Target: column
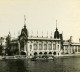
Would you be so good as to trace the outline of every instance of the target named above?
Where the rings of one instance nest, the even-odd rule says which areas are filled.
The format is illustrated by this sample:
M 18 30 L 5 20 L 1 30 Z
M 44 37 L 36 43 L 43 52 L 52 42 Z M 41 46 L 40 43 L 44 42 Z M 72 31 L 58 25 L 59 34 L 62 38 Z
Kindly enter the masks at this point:
M 53 41 L 51 44 L 52 46 L 51 45 L 52 48 L 52 52 L 53 50 Z
M 41 55 L 44 55 L 44 40 L 42 43 L 42 52 L 43 54 Z
M 39 57 L 39 51 L 40 51 L 39 48 L 39 40 L 37 44 L 38 48 L 37 50 L 38 50 L 37 52 Z
M 28 41 L 26 41 L 25 46 L 26 55 L 28 56 L 29 54 L 28 55 L 29 49 L 27 48 L 30 48 L 30 44 L 28 44 Z
M 71 53 L 73 53 L 72 49 L 72 45 L 71 48 Z
M 33 42 L 31 43 L 32 47 L 32 53 L 33 51 L 32 56 L 34 56 L 34 51 Z M 28 50 L 27 49 L 27 51 L 28 51 Z
M 61 45 L 59 43 L 59 51 L 61 51 Z
M 49 55 L 48 52 L 49 54 L 48 46 L 48 42 L 46 42 L 47 47 L 46 52 L 47 50 L 47 57 Z
M 77 53 L 78 51 L 78 45 L 77 47 Z
M 68 52 L 70 55 L 70 45 L 68 45 Z
M 74 47 L 74 54 L 75 52 L 75 45 Z
M 19 54 L 20 56 L 20 42 L 18 40 L 18 44 Z
M 43 51 L 44 49 L 44 40 L 42 46 L 43 44 Z
M 51 45 L 52 49 L 52 57 L 53 55 L 53 42 L 51 43 L 52 47 Z
M 65 54 L 65 46 L 63 46 L 64 52 Z
M 24 52 L 26 52 L 26 42 L 24 40 Z

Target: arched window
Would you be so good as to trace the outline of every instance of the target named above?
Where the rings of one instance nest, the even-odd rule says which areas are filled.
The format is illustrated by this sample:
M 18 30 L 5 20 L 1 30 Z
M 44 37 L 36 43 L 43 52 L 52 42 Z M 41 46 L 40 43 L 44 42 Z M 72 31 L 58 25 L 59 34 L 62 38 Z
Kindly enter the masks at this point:
M 37 44 L 34 44 L 34 50 L 37 50 Z
M 45 56 L 47 53 L 48 52 L 44 52 Z
M 56 46 L 57 45 L 53 44 L 53 50 L 56 50 Z
M 30 49 L 32 49 L 32 45 L 30 45 Z
M 47 44 L 44 44 L 44 50 L 47 50 Z
M 52 51 L 52 45 L 50 44 L 48 46 L 50 51 L 51 49 Z
M 37 52 L 35 52 L 34 55 L 37 55 Z
M 21 52 L 21 55 L 26 55 L 26 53 L 25 52 Z
M 80 52 L 80 46 L 78 46 L 78 52 Z
M 54 55 L 56 55 L 56 52 L 53 52 Z
M 77 52 L 77 46 L 75 46 L 75 52 Z
M 52 54 L 52 52 L 49 52 L 49 54 Z
M 43 52 L 38 53 L 41 55 L 42 53 Z
M 44 49 L 42 48 L 42 44 L 39 44 L 39 50 L 40 50 Z

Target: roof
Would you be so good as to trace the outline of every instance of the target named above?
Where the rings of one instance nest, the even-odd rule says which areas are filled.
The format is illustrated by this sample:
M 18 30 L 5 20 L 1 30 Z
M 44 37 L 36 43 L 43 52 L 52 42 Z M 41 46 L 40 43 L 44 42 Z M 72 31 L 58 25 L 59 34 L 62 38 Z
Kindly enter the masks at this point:
M 75 45 L 73 46 L 77 45 L 80 45 L 80 43 L 73 43 L 72 41 L 71 45 Z M 68 45 L 71 43 L 68 42 L 64 42 L 63 45 Z
M 28 37 L 28 40 L 40 40 L 51 41 L 60 41 L 60 39 L 49 38 L 45 37 Z
M 28 37 L 28 40 L 41 40 L 52 41 L 60 41 L 60 39 L 49 38 L 45 37 Z M 19 39 L 17 38 L 14 39 L 13 38 L 11 42 L 17 41 Z

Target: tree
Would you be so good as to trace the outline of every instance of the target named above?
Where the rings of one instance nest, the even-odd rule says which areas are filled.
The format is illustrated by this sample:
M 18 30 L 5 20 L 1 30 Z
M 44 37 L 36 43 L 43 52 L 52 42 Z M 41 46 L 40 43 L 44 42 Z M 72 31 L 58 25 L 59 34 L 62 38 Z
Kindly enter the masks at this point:
M 2 49 L 3 49 L 2 45 L 0 45 L 0 55 L 2 55 Z

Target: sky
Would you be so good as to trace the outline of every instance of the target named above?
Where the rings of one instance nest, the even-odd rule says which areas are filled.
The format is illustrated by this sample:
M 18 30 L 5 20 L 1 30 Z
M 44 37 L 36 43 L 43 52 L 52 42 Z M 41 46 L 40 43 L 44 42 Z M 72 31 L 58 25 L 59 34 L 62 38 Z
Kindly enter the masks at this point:
M 56 19 L 57 21 L 57 27 L 59 32 L 62 33 L 63 31 L 63 39 L 69 39 L 70 35 L 71 36 L 73 37 L 73 41 L 78 42 L 80 37 L 80 13 L 79 15 L 80 11 L 80 0 L 0 0 L 0 37 L 2 36 L 6 36 L 10 32 L 12 37 L 17 37 L 20 33 L 20 32 L 24 25 L 24 15 L 26 15 L 26 24 L 29 34 L 29 36 L 34 35 L 32 36 L 37 36 L 37 30 L 38 32 L 38 36 L 42 36 L 42 32 L 43 32 L 43 36 L 46 37 L 47 35 L 47 31 L 48 33 L 48 35 L 51 36 L 51 32 L 52 32 L 52 36 L 54 37 L 54 33 L 56 26 Z M 33 30 L 33 35 L 32 33 Z

